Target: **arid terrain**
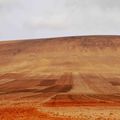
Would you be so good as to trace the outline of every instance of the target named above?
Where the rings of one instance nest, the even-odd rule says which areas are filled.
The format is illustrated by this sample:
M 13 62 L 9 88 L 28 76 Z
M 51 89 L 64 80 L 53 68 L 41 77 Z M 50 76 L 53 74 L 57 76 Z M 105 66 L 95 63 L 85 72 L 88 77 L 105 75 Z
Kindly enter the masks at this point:
M 42 39 L 30 40 L 8 41 L 1 41 L 0 44 L 0 120 L 120 120 L 120 36 L 83 36 L 81 37 L 66 37 L 58 38 Z

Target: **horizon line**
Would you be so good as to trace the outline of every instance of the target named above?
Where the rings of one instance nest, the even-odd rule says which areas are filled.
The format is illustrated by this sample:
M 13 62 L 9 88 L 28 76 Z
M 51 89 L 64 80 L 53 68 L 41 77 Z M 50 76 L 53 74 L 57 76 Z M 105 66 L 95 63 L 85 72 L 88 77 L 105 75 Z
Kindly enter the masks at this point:
M 35 37 L 31 38 L 25 38 L 11 39 L 1 39 L 0 42 L 5 42 L 16 41 L 20 41 L 33 40 L 47 40 L 52 39 L 63 38 L 76 37 L 120 37 L 120 35 L 114 35 L 110 34 L 112 35 L 106 34 L 101 35 L 103 34 L 97 34 L 99 35 L 95 34 L 97 35 L 92 34 L 94 35 L 70 35 L 62 36 L 48 37 L 42 37 L 38 38 L 38 37 L 33 38 Z

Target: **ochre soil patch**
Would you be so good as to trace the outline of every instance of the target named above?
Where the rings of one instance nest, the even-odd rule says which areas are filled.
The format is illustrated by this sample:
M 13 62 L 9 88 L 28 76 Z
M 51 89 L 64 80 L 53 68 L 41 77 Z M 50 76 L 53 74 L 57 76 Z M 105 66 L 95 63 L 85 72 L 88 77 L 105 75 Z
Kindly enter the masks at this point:
M 55 117 L 48 115 L 50 114 L 44 113 L 37 111 L 37 109 L 30 107 L 6 107 L 4 108 L 0 108 L 0 120 L 74 120 L 71 118 L 67 118 Z
M 30 107 L 20 107 L 16 106 L 18 107 L 3 107 L 5 108 L 1 107 L 0 110 L 0 120 L 94 120 L 92 119 L 97 120 L 120 120 L 115 118 L 114 117 L 112 112 L 108 117 L 101 116 L 103 115 L 99 116 L 89 116 L 80 114 L 78 118 L 78 115 L 77 117 L 67 116 L 63 115 L 65 116 L 61 116 L 58 114 L 55 115 L 54 113 L 52 114 L 45 112 L 41 112 L 37 111 L 37 109 Z

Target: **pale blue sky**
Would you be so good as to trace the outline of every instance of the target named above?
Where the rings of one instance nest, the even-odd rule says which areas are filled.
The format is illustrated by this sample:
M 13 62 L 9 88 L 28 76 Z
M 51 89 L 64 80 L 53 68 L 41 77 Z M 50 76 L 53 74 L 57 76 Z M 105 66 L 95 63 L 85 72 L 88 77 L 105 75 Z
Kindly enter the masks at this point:
M 0 0 L 0 40 L 18 39 L 33 38 L 52 37 L 82 35 L 101 35 L 105 34 L 114 35 L 119 35 L 120 33 L 120 0 Z

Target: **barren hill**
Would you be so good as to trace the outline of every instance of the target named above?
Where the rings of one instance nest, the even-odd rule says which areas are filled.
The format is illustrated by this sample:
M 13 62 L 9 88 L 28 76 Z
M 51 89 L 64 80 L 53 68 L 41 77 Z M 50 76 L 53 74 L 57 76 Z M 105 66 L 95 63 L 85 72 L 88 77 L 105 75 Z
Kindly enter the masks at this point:
M 48 39 L 24 40 L 16 41 L 0 42 L 0 99 L 3 100 L 37 100 L 41 103 L 46 106 L 67 106 L 74 105 L 72 106 L 89 105 L 120 105 L 120 36 L 83 36 L 81 37 L 68 37 Z
M 64 71 L 67 72 L 115 72 L 115 73 L 119 72 L 119 68 L 120 46 L 120 37 L 118 36 L 84 36 L 82 37 L 69 37 L 61 38 L 34 40 L 11 41 L 9 42 L 0 42 L 0 57 L 3 59 L 0 59 L 0 67 L 1 65 L 0 73 L 9 72 L 18 72 L 16 73 L 26 72 L 32 74 L 36 74 L 41 72 L 46 73 L 52 73 L 56 72 L 60 73 Z

